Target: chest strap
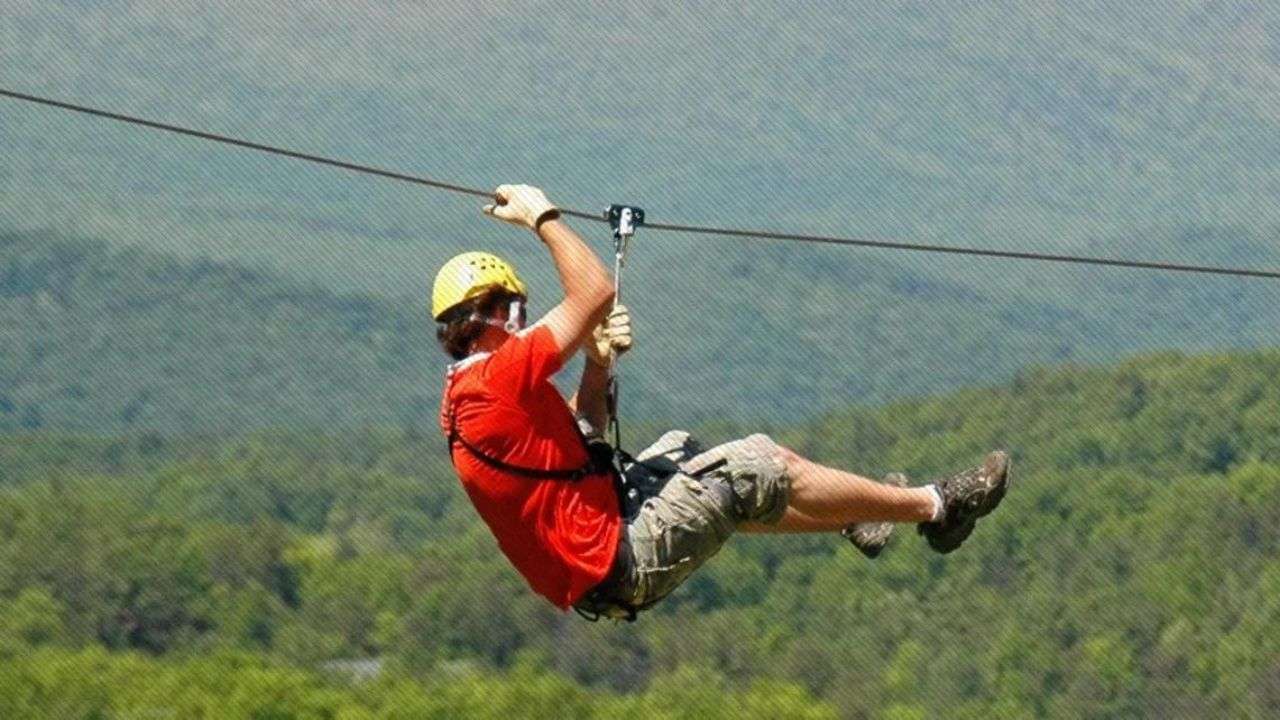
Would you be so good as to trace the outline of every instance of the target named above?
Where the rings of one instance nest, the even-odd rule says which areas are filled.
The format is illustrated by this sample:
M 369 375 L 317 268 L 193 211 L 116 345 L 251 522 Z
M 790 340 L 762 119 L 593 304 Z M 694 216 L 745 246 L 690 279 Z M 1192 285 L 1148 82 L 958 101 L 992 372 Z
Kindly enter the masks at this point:
M 456 409 L 451 403 L 449 414 L 449 449 L 451 461 L 455 466 L 454 453 L 456 446 L 460 445 L 481 462 L 497 470 L 511 474 L 536 479 L 564 480 L 574 482 L 592 474 L 613 472 L 613 465 L 606 460 L 602 465 L 596 453 L 592 453 L 584 438 L 579 434 L 588 455 L 588 460 L 582 467 L 571 469 L 549 469 L 533 468 L 512 464 L 488 454 L 465 439 L 459 430 L 456 417 Z

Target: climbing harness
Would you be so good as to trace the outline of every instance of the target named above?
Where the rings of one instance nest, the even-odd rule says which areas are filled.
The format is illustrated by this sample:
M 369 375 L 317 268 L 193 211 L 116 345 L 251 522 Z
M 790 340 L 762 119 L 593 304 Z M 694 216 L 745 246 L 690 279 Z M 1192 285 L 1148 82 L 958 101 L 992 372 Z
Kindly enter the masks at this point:
M 620 509 L 625 519 L 629 513 L 624 509 L 636 505 L 639 499 L 639 489 L 628 482 L 625 470 L 637 461 L 622 448 L 620 421 L 618 416 L 619 382 L 618 355 L 611 347 L 606 396 L 608 424 L 613 436 L 612 448 L 606 441 L 589 444 L 603 455 L 607 453 L 614 469 L 613 476 Z M 637 227 L 644 224 L 644 211 L 638 207 L 615 204 L 605 209 L 603 215 L 612 228 L 615 255 L 614 272 L 614 310 L 620 304 L 622 292 L 622 276 L 630 241 Z M 573 608 L 578 615 L 594 623 L 603 617 L 634 622 L 640 608 L 610 597 L 598 587 L 588 592 Z
M 587 460 L 581 467 L 566 469 L 547 469 L 526 467 L 507 462 L 488 453 L 466 440 L 461 432 L 457 418 L 457 404 L 450 397 L 456 372 L 464 367 L 485 357 L 489 353 L 479 353 L 449 368 L 444 392 L 447 409 L 447 441 L 450 460 L 456 466 L 455 451 L 460 446 L 482 463 L 498 471 L 536 480 L 552 480 L 576 482 L 590 475 L 609 474 L 619 502 L 620 512 L 629 503 L 634 506 L 640 492 L 635 488 L 628 488 L 622 469 L 634 461 L 631 456 L 601 440 L 589 440 L 575 424 L 578 436 L 587 454 Z M 638 609 L 624 602 L 611 599 L 597 587 L 588 592 L 573 608 L 576 614 L 594 623 L 603 617 L 635 622 Z
M 616 468 L 615 481 L 618 485 L 618 495 L 621 507 L 635 504 L 640 493 L 637 488 L 628 486 L 626 469 L 635 462 L 634 458 L 622 449 L 622 438 L 618 412 L 620 389 L 619 357 L 611 347 L 610 352 L 609 374 L 606 395 L 606 405 L 608 416 L 608 431 L 612 432 L 612 447 L 613 461 Z M 643 208 L 627 205 L 613 204 L 604 210 L 603 215 L 612 228 L 615 255 L 614 272 L 614 310 L 620 304 L 622 293 L 622 277 L 630 242 L 637 228 L 644 224 L 645 214 Z

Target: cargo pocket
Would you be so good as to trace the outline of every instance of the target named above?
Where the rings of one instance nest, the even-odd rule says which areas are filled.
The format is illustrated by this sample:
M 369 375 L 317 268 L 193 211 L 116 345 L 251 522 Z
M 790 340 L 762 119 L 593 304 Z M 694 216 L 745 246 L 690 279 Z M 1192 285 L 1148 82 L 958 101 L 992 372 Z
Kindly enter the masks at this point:
M 647 606 L 662 600 L 682 584 L 697 567 L 692 557 L 685 557 L 677 560 L 674 564 L 637 569 L 637 605 Z
M 632 538 L 636 545 L 637 573 L 639 577 L 642 602 L 651 603 L 666 596 L 707 560 L 715 555 L 734 530 L 735 524 L 732 517 L 733 494 L 726 482 L 716 479 L 700 481 L 680 473 L 671 478 L 661 494 L 645 502 L 632 526 Z

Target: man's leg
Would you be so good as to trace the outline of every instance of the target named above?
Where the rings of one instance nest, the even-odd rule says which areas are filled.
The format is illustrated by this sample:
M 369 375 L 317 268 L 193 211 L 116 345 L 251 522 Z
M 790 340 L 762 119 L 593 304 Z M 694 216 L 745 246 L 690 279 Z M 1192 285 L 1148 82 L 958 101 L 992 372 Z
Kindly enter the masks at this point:
M 1001 501 L 1008 487 L 1010 462 L 1008 454 L 1002 451 L 990 452 L 982 465 L 943 479 L 922 488 L 903 488 L 877 483 L 853 474 L 819 465 L 783 448 L 779 448 L 790 482 L 789 505 L 775 524 L 747 523 L 739 528 L 748 532 L 819 532 L 831 530 L 831 523 L 884 522 L 915 522 L 933 550 L 946 554 L 958 548 L 971 533 L 977 520 L 991 512 Z
M 784 534 L 838 532 L 849 524 L 837 521 L 817 519 L 807 515 L 789 506 L 780 520 L 773 524 L 768 524 L 750 521 L 738 524 L 737 528 L 739 532 L 763 534 Z
M 1007 487 L 1008 455 L 992 452 L 985 465 L 939 481 L 935 487 L 909 489 L 881 483 L 813 463 L 781 447 L 765 435 L 754 435 L 704 451 L 684 433 L 672 432 L 645 454 L 647 467 L 633 468 L 635 472 L 666 469 L 672 474 L 657 496 L 646 499 L 624 530 L 632 564 L 616 591 L 631 605 L 644 607 L 666 596 L 717 551 L 735 530 L 754 532 L 834 532 L 852 523 L 869 521 L 918 522 L 931 547 L 940 552 L 951 552 L 968 536 L 977 517 L 992 511 Z M 940 496 L 945 514 L 934 522 L 935 492 Z
M 862 552 L 872 559 L 880 554 L 892 530 L 895 521 L 870 521 L 855 523 L 843 523 L 839 521 L 817 519 L 803 513 L 792 507 L 788 507 L 780 521 L 772 525 L 756 522 L 749 522 L 738 525 L 738 529 L 744 533 L 771 534 L 839 532 L 848 539 Z M 902 488 L 906 488 L 909 482 L 905 475 L 898 473 L 890 473 L 881 484 Z
M 717 476 L 728 482 L 738 496 L 738 528 L 756 532 L 823 532 L 838 531 L 851 524 L 862 522 L 929 522 L 941 507 L 935 488 L 903 488 L 876 482 L 855 474 L 819 465 L 779 445 L 766 435 L 756 434 L 715 447 L 679 464 L 682 470 L 694 477 Z
M 800 532 L 842 529 L 849 524 L 863 522 L 928 522 L 935 519 L 940 509 L 937 492 L 929 487 L 905 488 L 877 482 L 855 474 L 820 465 L 782 448 L 790 482 L 789 511 L 795 511 L 793 527 L 807 529 L 790 530 Z
M 886 546 L 895 528 L 895 524 L 890 522 L 864 522 L 849 525 L 841 530 L 841 536 L 850 541 L 864 556 L 873 559 L 879 556 Z M 905 488 L 911 484 L 905 473 L 893 472 L 888 474 L 883 478 L 882 482 L 898 487 Z

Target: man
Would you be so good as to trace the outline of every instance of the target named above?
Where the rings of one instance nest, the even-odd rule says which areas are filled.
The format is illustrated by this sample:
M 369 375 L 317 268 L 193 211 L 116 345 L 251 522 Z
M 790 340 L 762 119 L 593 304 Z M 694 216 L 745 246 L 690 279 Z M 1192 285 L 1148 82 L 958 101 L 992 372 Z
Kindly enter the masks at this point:
M 901 475 L 884 484 L 811 462 L 759 434 L 705 450 L 685 432 L 669 431 L 616 477 L 605 454 L 587 439 L 606 426 L 609 364 L 632 344 L 626 308 L 610 310 L 614 295 L 611 275 L 595 254 L 564 222 L 540 189 L 524 185 L 502 185 L 485 213 L 534 232 L 550 251 L 564 289 L 564 298 L 534 325 L 525 328 L 528 291 L 509 263 L 487 253 L 466 253 L 451 260 L 438 272 L 433 289 L 433 316 L 439 323 L 438 340 L 455 361 L 447 373 L 440 422 L 461 483 L 506 555 L 535 591 L 562 609 L 575 608 L 587 615 L 629 619 L 669 594 L 736 531 L 784 533 L 843 531 L 871 556 L 884 544 L 886 523 L 915 522 L 933 550 L 947 554 L 970 535 L 977 520 L 997 507 L 1009 483 L 1009 459 L 1003 451 L 990 454 L 982 466 L 919 488 L 909 488 Z M 586 360 L 577 393 L 566 403 L 549 379 L 580 349 Z

